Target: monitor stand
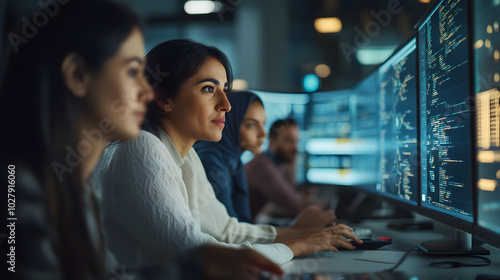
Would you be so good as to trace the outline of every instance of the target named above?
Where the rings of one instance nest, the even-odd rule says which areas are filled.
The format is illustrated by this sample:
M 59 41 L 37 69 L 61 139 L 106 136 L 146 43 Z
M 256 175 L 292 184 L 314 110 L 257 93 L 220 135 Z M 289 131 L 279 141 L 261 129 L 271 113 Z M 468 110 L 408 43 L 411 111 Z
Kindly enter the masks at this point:
M 481 245 L 473 244 L 473 240 L 472 235 L 457 229 L 455 229 L 455 236 L 454 240 L 443 240 L 426 242 L 418 245 L 418 249 L 428 255 L 489 255 L 490 251 L 479 246 Z

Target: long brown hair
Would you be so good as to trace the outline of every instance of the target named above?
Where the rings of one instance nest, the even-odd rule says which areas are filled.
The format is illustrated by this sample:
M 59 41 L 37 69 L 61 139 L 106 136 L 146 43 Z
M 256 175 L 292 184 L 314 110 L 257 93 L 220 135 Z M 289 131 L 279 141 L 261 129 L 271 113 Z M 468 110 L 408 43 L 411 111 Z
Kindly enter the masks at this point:
M 61 72 L 62 61 L 69 53 L 76 53 L 89 71 L 98 72 L 109 58 L 117 52 L 121 44 L 129 35 L 134 27 L 140 27 L 140 22 L 136 14 L 123 5 L 107 1 L 89 0 L 74 0 L 59 5 L 57 12 L 48 15 L 43 9 L 34 14 L 33 19 L 41 13 L 45 13 L 48 19 L 46 24 L 37 28 L 37 32 L 30 38 L 24 38 L 21 29 L 16 34 L 24 39 L 12 47 L 0 90 L 0 121 L 2 129 L 9 132 L 9 138 L 2 139 L 7 143 L 2 145 L 2 157 L 11 164 L 18 166 L 18 172 L 28 173 L 36 178 L 37 184 L 44 196 L 48 212 L 49 226 L 48 230 L 51 234 L 51 244 L 57 255 L 65 279 L 85 279 L 103 274 L 105 269 L 105 248 L 100 231 L 99 221 L 96 229 L 88 223 L 90 210 L 91 219 L 99 220 L 98 203 L 91 199 L 91 205 L 85 205 L 84 192 L 78 159 L 78 125 L 80 113 L 81 101 L 74 96 L 64 84 Z M 100 239 L 95 242 L 96 232 Z M 51 1 L 56 4 L 62 1 Z

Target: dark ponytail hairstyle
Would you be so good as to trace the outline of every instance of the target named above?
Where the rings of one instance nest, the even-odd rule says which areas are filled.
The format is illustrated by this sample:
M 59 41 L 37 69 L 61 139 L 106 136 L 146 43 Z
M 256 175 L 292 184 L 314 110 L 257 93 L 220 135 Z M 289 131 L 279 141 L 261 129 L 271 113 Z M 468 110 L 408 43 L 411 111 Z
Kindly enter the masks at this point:
M 81 101 L 73 95 L 64 83 L 61 68 L 63 59 L 69 54 L 74 53 L 79 57 L 86 70 L 96 73 L 100 71 L 107 60 L 113 56 L 135 27 L 141 28 L 139 19 L 135 13 L 123 5 L 103 0 L 73 0 L 71 1 L 51 1 L 60 4 L 58 12 L 48 18 L 47 25 L 39 27 L 36 34 L 13 48 L 8 59 L 0 87 L 0 122 L 3 131 L 1 152 L 4 163 L 16 165 L 17 175 L 33 178 L 36 186 L 43 195 L 48 211 L 49 226 L 48 231 L 51 235 L 51 244 L 58 257 L 64 279 L 85 279 L 101 275 L 105 272 L 105 248 L 99 228 L 89 228 L 87 208 L 84 204 L 84 190 L 78 160 L 69 156 L 68 149 L 77 150 L 79 119 L 81 108 Z M 96 201 L 93 200 L 92 213 L 99 222 L 99 214 Z M 20 29 L 13 34 L 23 35 Z M 98 230 L 97 243 L 95 237 Z M 27 19 L 33 19 L 36 14 Z
M 146 75 L 155 92 L 155 98 L 148 106 L 147 116 L 143 128 L 153 133 L 158 136 L 158 132 L 156 126 L 160 118 L 164 116 L 163 110 L 157 106 L 155 100 L 160 100 L 166 102 L 168 98 L 175 98 L 179 92 L 181 86 L 185 81 L 196 73 L 209 57 L 215 58 L 222 64 L 225 69 L 230 93 L 233 77 L 233 72 L 229 61 L 226 55 L 216 47 L 203 45 L 203 44 L 183 39 L 165 41 L 154 47 L 147 55 L 147 60 Z

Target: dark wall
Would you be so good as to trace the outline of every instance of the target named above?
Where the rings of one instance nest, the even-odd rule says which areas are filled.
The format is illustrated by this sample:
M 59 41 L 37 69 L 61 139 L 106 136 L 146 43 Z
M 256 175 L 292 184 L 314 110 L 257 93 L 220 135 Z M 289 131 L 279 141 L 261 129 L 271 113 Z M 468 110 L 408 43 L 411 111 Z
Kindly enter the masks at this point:
M 5 23 L 6 7 L 7 0 L 0 0 L 0 31 L 2 32 L 2 36 L 0 38 L 0 46 L 3 46 L 4 39 L 6 35 L 5 34 L 4 29 Z
M 0 41 L 0 83 L 2 79 L 1 79 L 3 71 L 2 71 L 5 59 L 6 58 L 5 49 L 4 43 L 6 42 L 6 37 L 5 26 L 7 6 L 7 0 L 0 0 L 0 34 L 1 32 Z

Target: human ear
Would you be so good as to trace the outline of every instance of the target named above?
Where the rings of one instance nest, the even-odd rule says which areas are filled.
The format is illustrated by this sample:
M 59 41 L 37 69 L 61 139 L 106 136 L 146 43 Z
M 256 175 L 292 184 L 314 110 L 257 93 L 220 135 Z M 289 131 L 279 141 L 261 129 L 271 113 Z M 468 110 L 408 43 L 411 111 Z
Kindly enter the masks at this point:
M 167 100 L 156 100 L 155 104 L 165 112 L 167 112 L 167 113 L 172 111 L 172 100 L 169 98 L 165 99 Z
M 78 55 L 74 53 L 69 53 L 64 59 L 61 65 L 61 70 L 64 82 L 67 87 L 76 97 L 81 98 L 85 96 L 87 92 L 87 88 L 86 75 L 85 67 L 83 59 Z

